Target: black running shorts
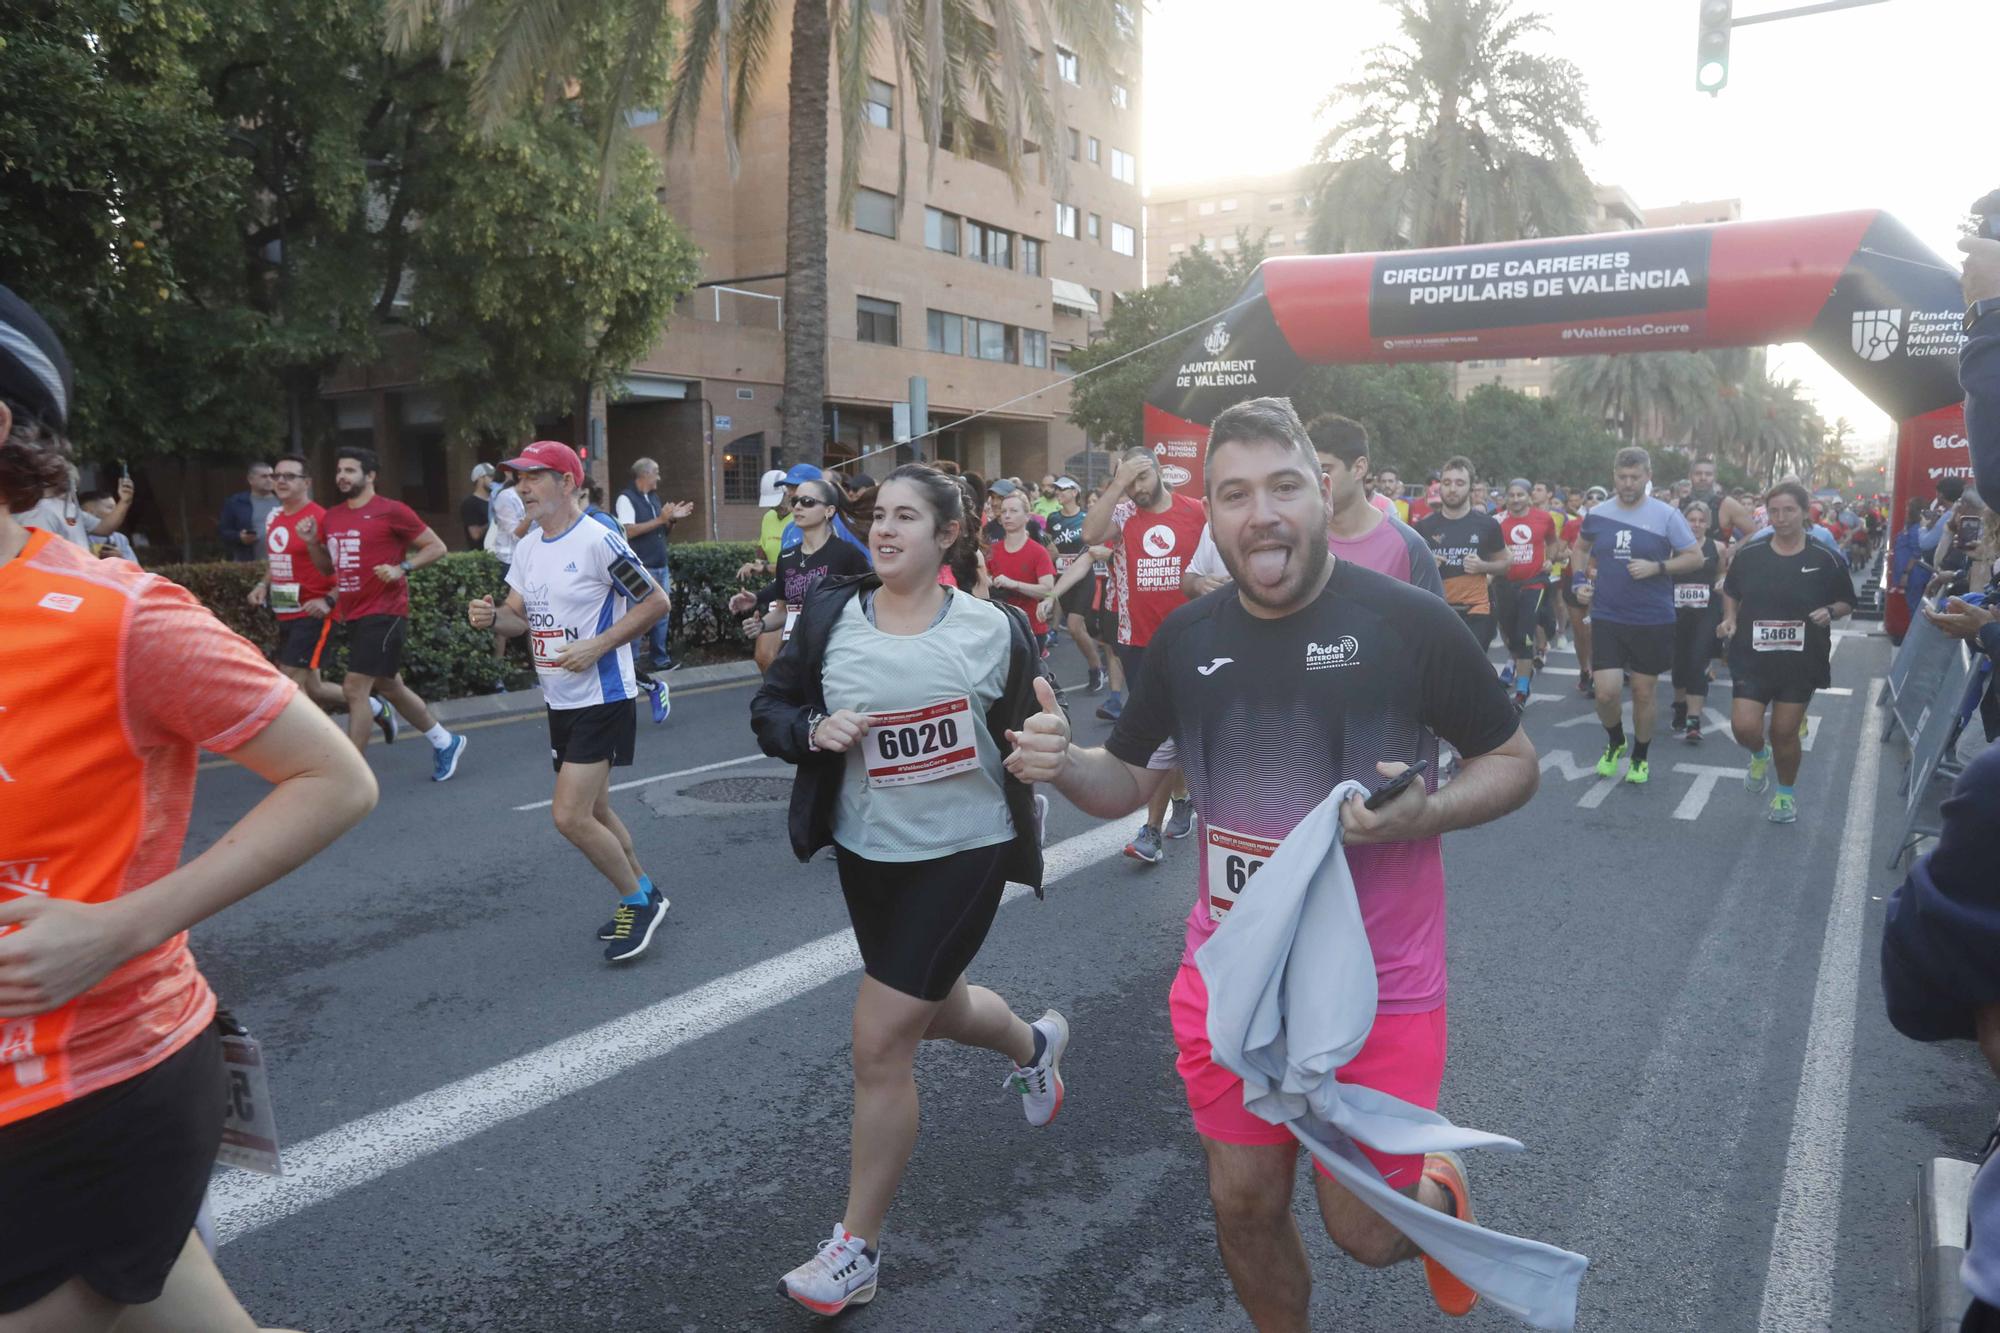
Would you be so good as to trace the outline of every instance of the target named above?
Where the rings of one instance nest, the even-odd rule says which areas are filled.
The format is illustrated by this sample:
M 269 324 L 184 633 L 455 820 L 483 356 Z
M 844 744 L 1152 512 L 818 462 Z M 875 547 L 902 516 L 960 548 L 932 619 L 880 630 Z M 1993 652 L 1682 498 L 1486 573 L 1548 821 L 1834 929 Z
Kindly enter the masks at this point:
M 1004 863 L 1011 841 L 918 862 L 882 862 L 865 859 L 836 844 L 836 859 L 842 890 L 867 975 L 886 987 L 925 1001 L 943 1001 L 979 951 L 997 912 L 1005 885 Z
M 1591 671 L 1614 670 L 1655 677 L 1667 673 L 1673 664 L 1676 629 L 1675 624 L 1653 625 L 1632 625 L 1609 621 L 1592 615 Z
M 1509 653 L 1517 660 L 1525 660 L 1534 656 L 1534 633 L 1547 591 L 1546 583 L 1542 578 L 1521 582 L 1496 577 L 1493 588 L 1495 611 Z
M 281 621 L 279 625 L 278 661 L 282 667 L 317 669 L 333 623 L 330 617 L 316 617 L 308 615 Z
M 630 766 L 634 755 L 636 731 L 636 699 L 570 709 L 549 709 L 548 714 L 553 767 L 559 771 L 565 762 L 583 764 L 609 761 L 611 767 Z
M 1673 668 L 1673 684 L 1676 689 L 1706 696 L 1708 663 L 1714 655 L 1717 642 L 1716 630 L 1720 619 L 1720 609 L 1712 605 L 1704 608 L 1682 608 L 1677 611 Z
M 1814 691 L 1830 684 L 1830 663 L 1819 660 L 1811 650 L 1801 653 L 1757 653 L 1732 641 L 1728 655 L 1733 697 L 1765 704 L 1776 702 L 1795 704 L 1808 704 Z
M 399 675 L 407 630 L 407 617 L 384 615 L 371 615 L 343 622 L 343 630 L 348 649 L 347 670 L 354 674 L 383 679 Z
M 220 1142 L 224 1088 L 220 1038 L 212 1024 L 161 1064 L 121 1082 L 0 1129 L 0 1315 L 25 1309 L 76 1277 L 108 1300 L 132 1306 L 157 1299 L 194 1226 Z

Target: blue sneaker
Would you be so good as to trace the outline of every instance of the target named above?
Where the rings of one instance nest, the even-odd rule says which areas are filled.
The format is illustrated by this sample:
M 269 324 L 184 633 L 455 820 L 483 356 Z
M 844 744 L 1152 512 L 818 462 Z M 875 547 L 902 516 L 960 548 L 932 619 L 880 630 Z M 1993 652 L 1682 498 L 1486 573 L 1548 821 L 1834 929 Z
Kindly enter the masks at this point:
M 1504 685 L 1512 685 L 1516 675 L 1513 663 L 1510 660 L 1500 673 L 1500 679 Z
M 670 715 L 672 707 L 667 683 L 657 679 L 650 682 L 647 687 L 651 707 L 652 719 L 656 725 L 665 723 Z
M 464 734 L 454 734 L 448 746 L 434 749 L 434 768 L 432 781 L 437 782 L 447 781 L 454 776 L 467 740 Z
M 1122 708 L 1123 700 L 1122 695 L 1114 691 L 1106 696 L 1104 702 L 1099 705 L 1095 712 L 1096 717 L 1102 720 L 1113 721 L 1119 720 L 1122 715 Z

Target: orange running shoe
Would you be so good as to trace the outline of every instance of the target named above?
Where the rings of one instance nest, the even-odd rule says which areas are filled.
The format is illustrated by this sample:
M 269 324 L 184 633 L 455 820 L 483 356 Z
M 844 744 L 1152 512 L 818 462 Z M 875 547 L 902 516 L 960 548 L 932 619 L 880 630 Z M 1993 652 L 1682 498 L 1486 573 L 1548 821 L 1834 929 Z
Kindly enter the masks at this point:
M 1422 1176 L 1437 1183 L 1450 1198 L 1455 1218 L 1470 1223 L 1475 1220 L 1462 1160 L 1455 1151 L 1426 1154 Z M 1479 1295 L 1426 1253 L 1423 1260 L 1427 1280 L 1435 1303 L 1446 1315 L 1461 1316 L 1469 1314 L 1479 1301 Z

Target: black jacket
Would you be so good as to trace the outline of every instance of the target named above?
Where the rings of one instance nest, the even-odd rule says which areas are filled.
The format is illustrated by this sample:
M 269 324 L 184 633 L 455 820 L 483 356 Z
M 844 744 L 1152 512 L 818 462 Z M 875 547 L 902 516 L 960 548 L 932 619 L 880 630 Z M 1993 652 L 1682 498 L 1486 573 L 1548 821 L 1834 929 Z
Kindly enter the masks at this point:
M 788 820 L 793 851 L 802 862 L 832 842 L 832 815 L 844 774 L 845 754 L 811 750 L 808 740 L 808 716 L 827 712 L 819 670 L 832 630 L 850 599 L 881 584 L 873 573 L 826 580 L 807 594 L 802 614 L 751 703 L 752 725 L 764 753 L 797 766 Z M 1039 710 L 1032 683 L 1043 667 L 1024 613 L 996 600 L 1009 622 L 1010 658 L 1006 687 L 987 715 L 987 726 L 1004 759 L 1012 749 L 1006 735 Z M 1002 786 L 1015 833 L 1004 867 L 1007 879 L 1041 891 L 1043 863 L 1031 786 L 1006 773 Z

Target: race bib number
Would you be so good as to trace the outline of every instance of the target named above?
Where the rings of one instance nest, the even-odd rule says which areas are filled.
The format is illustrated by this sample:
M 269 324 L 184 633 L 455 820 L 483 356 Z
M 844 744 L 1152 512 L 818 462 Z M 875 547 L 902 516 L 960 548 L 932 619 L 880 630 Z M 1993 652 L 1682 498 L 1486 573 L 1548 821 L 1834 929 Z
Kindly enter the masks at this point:
M 962 696 L 919 709 L 870 715 L 870 728 L 865 737 L 865 761 L 870 787 L 882 788 L 929 782 L 975 770 L 980 766 L 970 698 Z
M 274 583 L 269 586 L 268 602 L 269 608 L 275 613 L 289 613 L 298 611 L 301 604 L 299 583 Z
M 781 642 L 788 642 L 793 632 L 794 627 L 802 612 L 801 608 L 788 608 L 782 630 Z
M 1711 589 L 1707 584 L 1682 584 L 1674 584 L 1674 603 L 1677 608 L 1701 609 L 1710 605 Z
M 1205 863 L 1210 917 L 1213 922 L 1221 922 L 1242 895 L 1252 878 L 1279 846 L 1279 840 L 1260 838 L 1212 826 L 1205 826 Z
M 539 672 L 558 673 L 564 670 L 557 660 L 569 641 L 567 631 L 560 627 L 550 628 L 535 628 L 531 630 L 531 647 L 534 666 Z
M 1756 652 L 1803 652 L 1805 647 L 1806 621 L 1753 621 L 1751 647 Z
M 224 1125 L 217 1160 L 224 1164 L 272 1176 L 283 1175 L 274 1112 L 264 1063 L 258 1042 L 238 1025 L 238 1031 L 225 1032 L 221 1040 L 224 1074 Z

